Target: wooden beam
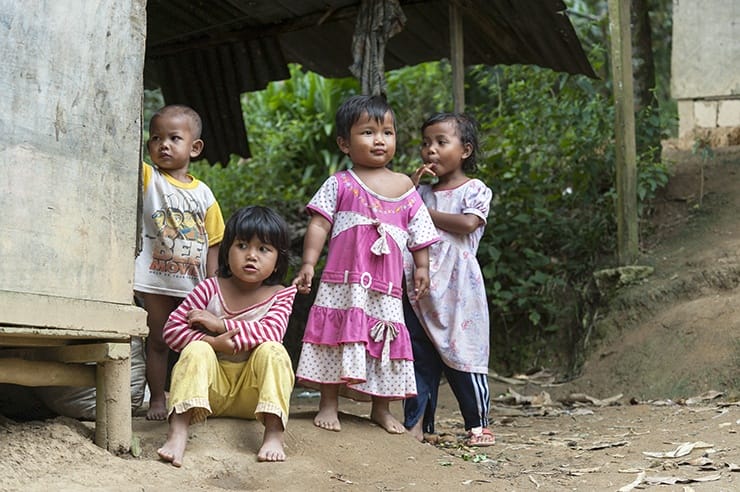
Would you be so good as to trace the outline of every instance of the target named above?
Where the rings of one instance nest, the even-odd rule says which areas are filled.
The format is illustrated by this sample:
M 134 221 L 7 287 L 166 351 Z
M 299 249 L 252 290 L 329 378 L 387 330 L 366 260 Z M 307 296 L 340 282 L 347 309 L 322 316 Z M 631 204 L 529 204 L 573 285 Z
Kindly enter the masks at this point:
M 624 266 L 635 263 L 638 255 L 638 230 L 635 126 L 634 113 L 632 60 L 630 24 L 630 0 L 608 0 L 609 16 L 609 27 L 611 38 L 611 62 L 613 78 L 613 91 L 615 103 L 616 180 L 617 198 L 617 252 L 619 264 Z
M 69 363 L 80 363 L 103 362 L 114 360 L 121 360 L 130 358 L 130 343 L 99 343 L 97 344 L 90 344 L 68 345 L 53 347 L 31 348 L 14 349 L 0 350 L 0 358 L 6 358 L 11 357 L 37 361 L 42 360 Z
M 97 342 L 126 342 L 130 340 L 130 336 L 125 334 L 112 333 L 84 330 L 71 330 L 51 328 L 45 328 L 26 326 L 0 326 L 0 347 L 6 346 L 15 347 L 45 347 L 56 346 L 84 341 Z
M 148 332 L 146 321 L 146 312 L 135 305 L 61 297 L 31 293 L 0 290 L 0 326 L 31 326 L 39 328 L 102 332 L 113 335 L 118 334 L 133 336 L 146 336 Z
M 31 361 L 20 359 L 6 358 L 8 359 L 0 359 L 0 382 L 32 387 L 47 386 L 66 386 L 91 387 L 96 385 L 95 372 L 95 367 L 78 364 L 66 364 L 58 362 L 36 361 Z
M 462 13 L 455 0 L 450 0 L 449 5 L 449 14 L 450 48 L 451 49 L 450 58 L 452 67 L 453 107 L 456 112 L 463 112 L 465 107 L 464 80 L 464 45 L 463 30 Z

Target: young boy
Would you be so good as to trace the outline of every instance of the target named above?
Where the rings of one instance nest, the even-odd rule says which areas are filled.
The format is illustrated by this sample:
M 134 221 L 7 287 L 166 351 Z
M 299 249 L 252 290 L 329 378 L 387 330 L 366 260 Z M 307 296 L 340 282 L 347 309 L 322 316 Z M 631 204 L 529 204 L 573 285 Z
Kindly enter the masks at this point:
M 136 259 L 135 267 L 134 290 L 147 312 L 148 337 L 146 341 L 146 378 L 151 393 L 147 420 L 164 420 L 167 416 L 165 396 L 169 349 L 162 337 L 163 328 L 169 315 L 201 280 L 214 275 L 217 267 L 218 248 L 224 234 L 224 220 L 219 206 L 209 186 L 188 174 L 190 161 L 201 153 L 204 143 L 200 138 L 202 126 L 201 119 L 193 109 L 182 105 L 167 105 L 151 117 L 147 147 L 154 166 L 142 163 L 142 182 L 141 251 Z

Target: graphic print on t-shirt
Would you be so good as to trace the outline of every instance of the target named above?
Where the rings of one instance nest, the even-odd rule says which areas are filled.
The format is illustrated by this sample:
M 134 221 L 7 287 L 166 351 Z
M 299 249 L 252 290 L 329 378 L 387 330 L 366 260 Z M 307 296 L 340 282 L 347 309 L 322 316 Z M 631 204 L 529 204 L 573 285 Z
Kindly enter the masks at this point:
M 152 215 L 152 219 L 157 227 L 157 234 L 155 238 L 155 246 L 152 252 L 152 261 L 150 265 L 150 271 L 175 275 L 182 275 L 194 278 L 199 276 L 201 254 L 206 247 L 206 231 L 203 218 L 198 210 L 197 202 L 183 195 L 172 193 L 165 197 L 167 204 L 166 208 L 156 210 Z

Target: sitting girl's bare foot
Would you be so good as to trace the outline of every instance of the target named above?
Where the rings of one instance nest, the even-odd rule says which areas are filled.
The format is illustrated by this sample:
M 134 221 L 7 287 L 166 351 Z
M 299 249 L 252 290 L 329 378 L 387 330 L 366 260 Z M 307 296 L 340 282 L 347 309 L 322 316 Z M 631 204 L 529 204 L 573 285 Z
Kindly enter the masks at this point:
M 154 399 L 150 400 L 149 407 L 146 417 L 147 420 L 166 420 L 167 416 L 167 412 L 166 405 L 164 397 L 161 399 Z
M 169 462 L 176 467 L 181 467 L 182 465 L 187 439 L 187 434 L 183 435 L 168 435 L 168 438 L 164 445 L 157 450 L 159 457 L 163 460 Z
M 262 447 L 260 449 L 257 456 L 259 462 L 278 462 L 285 461 L 286 457 L 282 442 L 273 442 L 263 441 Z
M 257 455 L 258 461 L 265 462 L 272 462 L 285 461 L 286 457 L 284 449 L 284 430 L 282 420 L 276 414 L 264 413 L 264 423 L 265 427 L 262 445 Z
M 394 434 L 402 434 L 406 432 L 405 427 L 392 415 L 388 409 L 382 408 L 377 408 L 373 407 L 371 411 L 371 420 L 382 427 L 388 432 Z
M 190 417 L 190 413 L 180 414 L 173 413 L 171 419 L 166 442 L 156 452 L 162 460 L 169 462 L 176 467 L 181 467 L 187 442 L 188 434 L 188 428 Z
M 341 425 L 338 417 L 338 413 L 329 409 L 320 409 L 314 419 L 314 425 L 323 429 L 337 432 L 341 430 Z

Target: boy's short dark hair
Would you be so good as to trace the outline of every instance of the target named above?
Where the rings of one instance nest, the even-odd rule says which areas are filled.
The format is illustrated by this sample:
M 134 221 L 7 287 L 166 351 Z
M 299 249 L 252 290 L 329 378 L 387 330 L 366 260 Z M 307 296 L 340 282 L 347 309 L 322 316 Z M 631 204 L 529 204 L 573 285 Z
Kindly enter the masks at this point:
M 151 123 L 157 116 L 176 115 L 182 115 L 186 117 L 190 120 L 191 132 L 194 139 L 200 139 L 202 131 L 202 120 L 199 114 L 189 106 L 181 104 L 173 104 L 162 107 L 153 114 L 150 120 L 150 131 L 151 129 Z
M 463 145 L 467 144 L 471 146 L 471 153 L 463 162 L 462 169 L 466 172 L 473 172 L 477 171 L 477 156 L 480 151 L 478 137 L 478 123 L 473 117 L 465 113 L 449 112 L 441 112 L 431 115 L 422 125 L 421 129 L 422 135 L 426 128 L 432 125 L 443 122 L 452 121 L 455 126 L 455 130 Z
M 278 253 L 275 271 L 263 283 L 267 285 L 279 285 L 286 276 L 289 264 L 290 237 L 287 223 L 283 217 L 271 208 L 257 205 L 242 207 L 232 214 L 226 224 L 223 239 L 219 247 L 217 276 L 227 278 L 233 275 L 228 264 L 229 250 L 236 239 L 248 241 L 256 236 L 259 240 L 276 248 Z
M 396 127 L 396 120 L 394 112 L 383 96 L 356 95 L 349 98 L 343 102 L 337 111 L 335 119 L 337 136 L 348 141 L 352 125 L 356 123 L 364 113 L 372 119 L 378 122 L 382 122 L 387 112 L 390 113 L 393 121 L 394 131 Z

